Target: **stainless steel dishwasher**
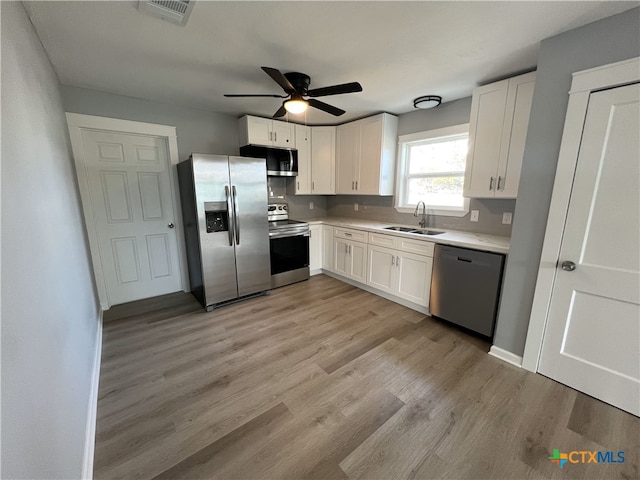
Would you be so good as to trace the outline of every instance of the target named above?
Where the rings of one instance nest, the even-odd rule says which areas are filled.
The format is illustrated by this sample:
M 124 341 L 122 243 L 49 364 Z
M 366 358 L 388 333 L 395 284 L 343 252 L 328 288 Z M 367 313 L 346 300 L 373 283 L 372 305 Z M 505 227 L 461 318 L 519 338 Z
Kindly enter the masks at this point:
M 489 337 L 493 335 L 501 284 L 505 255 L 437 244 L 435 248 L 429 308 L 431 315 L 448 321 Z

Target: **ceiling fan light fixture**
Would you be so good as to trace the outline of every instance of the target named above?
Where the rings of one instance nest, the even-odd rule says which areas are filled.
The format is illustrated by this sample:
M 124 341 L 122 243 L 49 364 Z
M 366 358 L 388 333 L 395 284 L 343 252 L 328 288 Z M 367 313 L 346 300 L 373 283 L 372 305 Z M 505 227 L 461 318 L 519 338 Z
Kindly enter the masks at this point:
M 308 103 L 306 100 L 299 98 L 293 98 L 284 102 L 284 107 L 288 112 L 292 114 L 296 114 L 303 113 L 308 107 Z
M 423 96 L 416 98 L 413 102 L 415 108 L 424 109 L 428 109 L 436 107 L 440 105 L 442 100 L 442 97 L 434 95 L 426 95 L 428 96 Z

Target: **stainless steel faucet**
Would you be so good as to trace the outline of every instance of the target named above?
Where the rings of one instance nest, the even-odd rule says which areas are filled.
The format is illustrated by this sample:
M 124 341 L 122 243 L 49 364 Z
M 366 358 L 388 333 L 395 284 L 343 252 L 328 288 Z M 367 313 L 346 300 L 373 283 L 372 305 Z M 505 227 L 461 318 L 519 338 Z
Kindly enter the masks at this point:
M 422 203 L 422 217 L 420 221 L 419 220 L 419 225 L 421 228 L 425 228 L 427 223 L 426 214 L 426 206 L 424 202 L 425 201 L 419 201 L 416 206 L 416 208 L 414 212 L 414 217 L 418 217 L 419 213 L 419 208 Z

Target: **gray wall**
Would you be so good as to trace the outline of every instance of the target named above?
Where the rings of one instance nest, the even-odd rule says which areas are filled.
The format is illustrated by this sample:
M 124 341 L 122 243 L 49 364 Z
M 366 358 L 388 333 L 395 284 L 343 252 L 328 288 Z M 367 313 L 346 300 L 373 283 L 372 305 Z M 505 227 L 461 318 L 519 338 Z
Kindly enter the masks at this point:
M 635 57 L 640 55 L 640 9 L 636 8 L 545 40 L 541 44 L 533 103 L 524 155 L 524 160 L 513 226 L 511 245 L 494 342 L 497 346 L 518 355 L 522 355 L 526 337 L 554 179 L 568 101 L 568 93 L 574 72 Z
M 470 210 L 479 210 L 479 222 L 470 222 L 470 213 L 463 217 L 434 216 L 430 218 L 430 226 L 436 228 L 450 229 L 505 236 L 509 236 L 511 232 L 511 225 L 502 225 L 502 212 L 514 212 L 515 206 L 515 200 L 488 200 L 470 199 Z M 390 223 L 417 224 L 418 220 L 411 214 L 399 213 L 394 209 L 394 197 L 359 196 L 340 195 L 327 198 L 328 215 L 377 220 Z M 471 96 L 463 99 L 445 103 L 433 109 L 425 110 L 417 110 L 399 116 L 398 129 L 398 135 L 405 135 L 469 122 L 471 106 Z M 354 202 L 359 204 L 358 212 L 354 211 Z
M 174 126 L 176 127 L 180 160 L 185 160 L 192 152 L 234 155 L 238 155 L 238 119 L 233 116 L 208 111 L 182 107 L 112 94 L 76 87 L 62 86 L 62 97 L 65 110 L 69 112 Z
M 81 478 L 88 409 L 93 370 L 99 314 L 97 298 L 94 289 L 88 251 L 58 80 L 20 2 L 1 2 L 2 164 L 2 227 L 1 236 L 2 330 L 1 351 L 2 385 L 1 478 Z

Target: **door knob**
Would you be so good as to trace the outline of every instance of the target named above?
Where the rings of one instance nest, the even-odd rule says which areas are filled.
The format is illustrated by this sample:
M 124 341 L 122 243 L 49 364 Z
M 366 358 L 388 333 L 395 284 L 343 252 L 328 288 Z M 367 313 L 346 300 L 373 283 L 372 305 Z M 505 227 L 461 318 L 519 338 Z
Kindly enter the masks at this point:
M 570 261 L 565 261 L 561 263 L 561 268 L 566 271 L 574 271 L 576 268 L 576 266 L 574 262 Z
M 173 223 L 169 223 L 168 226 L 168 228 L 172 229 L 174 228 L 174 224 Z

